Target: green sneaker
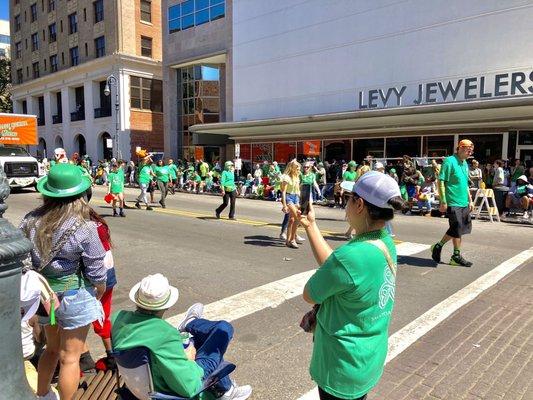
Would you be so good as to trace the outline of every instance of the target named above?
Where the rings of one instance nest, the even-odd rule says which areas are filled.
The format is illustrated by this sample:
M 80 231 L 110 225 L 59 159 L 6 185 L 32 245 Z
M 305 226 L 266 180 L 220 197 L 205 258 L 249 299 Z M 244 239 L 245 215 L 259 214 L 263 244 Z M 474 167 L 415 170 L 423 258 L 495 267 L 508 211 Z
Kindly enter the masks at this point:
M 457 266 L 470 267 L 473 265 L 472 262 L 470 262 L 466 260 L 460 255 L 452 255 L 451 259 L 450 260 L 450 265 L 453 266 Z

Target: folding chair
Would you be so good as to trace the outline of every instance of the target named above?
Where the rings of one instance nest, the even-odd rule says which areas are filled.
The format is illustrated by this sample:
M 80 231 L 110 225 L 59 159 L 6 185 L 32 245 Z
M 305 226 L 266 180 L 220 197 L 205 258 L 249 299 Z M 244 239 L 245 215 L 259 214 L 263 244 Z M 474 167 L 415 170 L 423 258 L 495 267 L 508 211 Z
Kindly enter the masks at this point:
M 144 346 L 130 349 L 114 351 L 113 354 L 118 368 L 117 381 L 118 392 L 124 400 L 187 400 L 188 398 L 156 392 L 154 389 L 150 367 L 150 350 Z M 235 370 L 236 366 L 230 363 L 222 362 L 216 370 L 204 380 L 201 390 L 189 399 L 194 399 L 202 392 L 212 387 Z M 121 389 L 118 382 L 120 374 L 123 379 L 127 390 Z

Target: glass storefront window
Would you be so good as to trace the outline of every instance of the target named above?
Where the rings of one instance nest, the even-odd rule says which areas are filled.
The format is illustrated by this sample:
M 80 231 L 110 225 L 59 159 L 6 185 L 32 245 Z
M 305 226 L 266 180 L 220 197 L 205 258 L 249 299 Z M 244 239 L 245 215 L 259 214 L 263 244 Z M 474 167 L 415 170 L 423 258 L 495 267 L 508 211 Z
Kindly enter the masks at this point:
M 353 159 L 359 163 L 360 163 L 369 155 L 375 158 L 384 158 L 384 148 L 385 140 L 382 138 L 377 138 L 375 139 L 357 139 L 353 141 Z
M 533 131 L 520 131 L 519 134 L 518 144 L 521 145 L 533 145 Z
M 436 157 L 443 157 L 448 156 L 454 154 L 453 143 L 454 145 L 454 136 L 450 135 L 451 136 L 423 136 L 423 156 Z
M 252 153 L 251 155 L 253 163 L 261 163 L 264 161 L 273 162 L 273 143 L 253 143 L 252 146 Z
M 348 162 L 351 158 L 351 145 L 350 140 L 327 140 L 323 142 L 323 159 L 331 163 L 333 160 L 340 161 L 344 161 Z
M 386 138 L 386 158 L 398 158 L 404 155 L 408 155 L 412 157 L 416 157 L 420 156 L 421 137 L 400 137 L 396 138 Z
M 296 142 L 289 142 L 287 143 L 274 143 L 274 154 L 273 159 L 281 164 L 286 164 L 291 160 L 296 157 Z
M 491 163 L 498 159 L 500 159 L 502 155 L 503 138 L 503 134 L 480 134 L 472 135 L 468 134 L 459 136 L 459 141 L 463 139 L 470 139 L 474 144 L 474 152 L 473 157 L 481 163 L 483 164 L 487 163 Z

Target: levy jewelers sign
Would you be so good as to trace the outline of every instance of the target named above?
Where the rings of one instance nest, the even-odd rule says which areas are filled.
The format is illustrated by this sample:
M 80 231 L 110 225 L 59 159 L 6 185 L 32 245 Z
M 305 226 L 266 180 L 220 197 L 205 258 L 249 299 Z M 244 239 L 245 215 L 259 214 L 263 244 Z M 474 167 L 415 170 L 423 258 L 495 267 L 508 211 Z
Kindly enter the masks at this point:
M 527 72 L 516 72 L 502 73 L 477 77 L 470 77 L 453 80 L 437 81 L 418 84 L 366 90 L 358 91 L 358 109 L 388 108 L 402 106 L 442 103 L 458 101 L 475 100 L 533 94 L 533 71 Z

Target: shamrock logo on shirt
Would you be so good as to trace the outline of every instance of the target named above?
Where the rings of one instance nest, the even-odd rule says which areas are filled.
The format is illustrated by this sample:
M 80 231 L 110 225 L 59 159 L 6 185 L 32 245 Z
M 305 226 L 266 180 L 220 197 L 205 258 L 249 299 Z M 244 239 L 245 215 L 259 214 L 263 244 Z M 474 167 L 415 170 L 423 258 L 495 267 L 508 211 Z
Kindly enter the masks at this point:
M 384 281 L 380 288 L 379 293 L 379 306 L 382 310 L 386 306 L 389 300 L 394 300 L 395 292 L 395 279 L 393 274 L 387 265 L 384 270 Z

